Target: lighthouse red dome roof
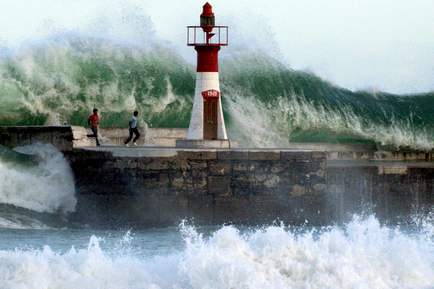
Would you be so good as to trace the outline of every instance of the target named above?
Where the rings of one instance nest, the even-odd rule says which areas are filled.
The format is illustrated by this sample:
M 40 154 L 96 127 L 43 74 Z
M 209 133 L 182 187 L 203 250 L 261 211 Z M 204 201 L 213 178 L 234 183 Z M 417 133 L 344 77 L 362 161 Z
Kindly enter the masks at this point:
M 212 11 L 212 7 L 207 1 L 206 3 L 203 7 L 203 14 L 202 12 L 201 16 L 214 16 L 214 13 Z

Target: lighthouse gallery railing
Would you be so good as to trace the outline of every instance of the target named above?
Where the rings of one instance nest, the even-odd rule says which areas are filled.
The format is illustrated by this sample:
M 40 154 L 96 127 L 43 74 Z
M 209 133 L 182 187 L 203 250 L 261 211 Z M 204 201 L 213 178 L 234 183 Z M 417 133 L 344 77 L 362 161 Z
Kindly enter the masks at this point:
M 228 26 L 214 26 L 212 32 L 208 34 L 212 37 L 208 37 L 208 44 L 207 41 L 207 34 L 209 33 L 204 32 L 201 26 L 187 26 L 187 45 L 190 46 L 212 45 L 221 46 L 228 46 Z

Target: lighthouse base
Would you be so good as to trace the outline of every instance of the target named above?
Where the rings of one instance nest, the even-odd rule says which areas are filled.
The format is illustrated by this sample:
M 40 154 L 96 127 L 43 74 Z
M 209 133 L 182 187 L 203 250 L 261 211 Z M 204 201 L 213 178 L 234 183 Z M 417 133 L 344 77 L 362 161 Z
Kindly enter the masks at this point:
M 207 148 L 226 149 L 237 148 L 239 144 L 235 141 L 227 140 L 177 140 L 176 143 L 176 147 L 179 148 L 199 148 L 197 149 Z

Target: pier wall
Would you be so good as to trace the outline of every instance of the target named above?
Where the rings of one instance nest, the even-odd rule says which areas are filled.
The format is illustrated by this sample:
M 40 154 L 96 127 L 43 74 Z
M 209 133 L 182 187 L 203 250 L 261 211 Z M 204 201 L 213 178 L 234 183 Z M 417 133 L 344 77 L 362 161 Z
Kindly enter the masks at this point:
M 392 224 L 404 224 L 413 222 L 417 219 L 421 220 L 427 216 L 431 218 L 434 205 L 434 167 L 431 163 L 422 162 L 400 163 L 396 162 L 368 163 L 342 163 L 338 165 L 328 162 L 327 171 L 327 202 L 330 219 L 340 222 L 345 222 L 351 219 L 354 214 L 360 216 L 374 214 L 380 221 Z
M 324 152 L 276 150 L 165 150 L 139 153 L 133 157 L 131 151 L 105 151 L 76 149 L 70 157 L 71 165 L 75 175 L 78 201 L 77 208 L 74 218 L 78 222 L 96 226 L 123 226 L 144 227 L 177 225 L 183 218 L 197 225 L 224 224 L 236 224 L 253 225 L 271 223 L 279 220 L 287 224 L 304 224 L 307 219 L 313 224 L 323 224 L 327 218 L 326 203 L 326 160 Z
M 66 126 L 13 126 L 11 127 L 0 127 L 0 145 L 13 149 L 18 146 L 24 146 L 39 143 L 49 143 L 58 149 L 63 152 L 72 151 L 74 146 L 81 145 L 74 137 L 74 130 L 81 131 L 85 137 L 86 130 L 82 127 Z

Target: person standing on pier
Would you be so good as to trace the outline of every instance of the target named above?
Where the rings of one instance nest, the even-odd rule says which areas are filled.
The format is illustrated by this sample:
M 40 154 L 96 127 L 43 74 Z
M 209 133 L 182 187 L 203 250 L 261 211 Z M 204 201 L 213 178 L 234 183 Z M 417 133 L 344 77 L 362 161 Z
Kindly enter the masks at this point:
M 93 111 L 93 114 L 89 117 L 88 122 L 93 133 L 94 134 L 90 134 L 86 136 L 88 137 L 95 137 L 97 146 L 101 146 L 100 145 L 98 138 L 98 124 L 99 126 L 98 117 L 98 109 L 95 108 Z
M 125 146 L 129 147 L 129 144 L 128 144 L 131 140 L 133 136 L 133 132 L 135 135 L 135 139 L 134 137 L 133 143 L 136 147 L 137 145 L 137 143 L 136 142 L 140 136 L 140 134 L 137 127 L 137 121 L 138 111 L 134 111 L 134 113 L 129 122 L 129 136 L 127 140 L 125 142 Z

